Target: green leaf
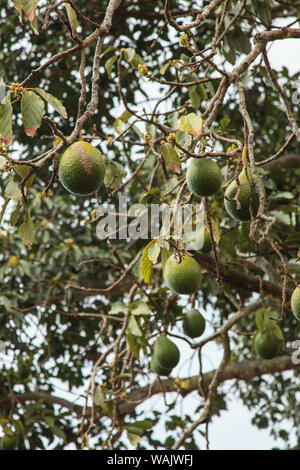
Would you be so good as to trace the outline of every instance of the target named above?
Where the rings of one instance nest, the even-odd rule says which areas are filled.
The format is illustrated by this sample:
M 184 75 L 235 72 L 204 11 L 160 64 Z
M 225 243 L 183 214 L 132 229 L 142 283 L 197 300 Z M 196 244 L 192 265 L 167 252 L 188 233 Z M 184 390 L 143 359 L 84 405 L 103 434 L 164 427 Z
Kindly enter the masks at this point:
M 162 239 L 158 240 L 159 245 L 162 249 L 166 249 L 168 251 L 170 249 L 170 245 L 168 241 L 166 240 L 160 240 Z
M 290 192 L 286 191 L 280 191 L 270 195 L 270 199 L 275 200 L 290 200 L 294 199 L 294 195 Z
M 13 168 L 16 173 L 20 176 L 22 180 L 29 174 L 32 169 L 30 166 L 22 165 L 14 165 Z M 35 173 L 34 173 L 26 180 L 25 185 L 26 187 L 30 187 L 35 177 Z
M 22 206 L 18 206 L 11 214 L 10 219 L 10 224 L 11 226 L 15 226 L 17 223 L 19 219 L 20 211 Z
M 143 301 L 137 301 L 139 302 L 135 303 L 135 307 L 132 309 L 131 313 L 134 315 L 148 315 L 152 313 L 148 305 Z
M 177 124 L 179 114 L 178 111 L 177 111 L 170 113 L 167 117 L 167 121 L 169 126 L 173 128 L 175 128 Z
M 133 125 L 132 128 L 136 133 L 139 137 L 143 139 L 144 137 L 144 135 L 137 126 Z
M 194 109 L 199 109 L 201 103 L 201 99 L 199 94 L 198 91 L 197 86 L 191 86 L 193 87 L 189 87 L 188 91 L 189 95 L 189 99 L 191 100 L 191 104 Z
M 36 35 L 39 35 L 38 26 L 37 18 L 36 15 L 30 23 L 32 29 Z
M 125 123 L 131 118 L 133 114 L 130 111 L 126 110 L 125 110 L 120 117 L 121 120 Z
M 101 59 L 103 57 L 110 52 L 115 51 L 116 49 L 116 47 L 114 46 L 108 46 L 103 52 L 101 55 Z
M 25 132 L 27 136 L 33 137 L 36 133 L 37 130 L 40 126 L 42 121 L 42 117 L 44 113 L 44 102 L 37 94 L 32 91 L 24 91 L 21 101 L 21 111 L 23 119 L 23 123 Z
M 140 337 L 138 337 L 129 333 L 128 329 L 126 332 L 126 336 L 129 346 L 130 350 L 136 359 L 138 362 L 139 360 L 139 354 L 141 347 L 139 340 Z
M 167 142 L 162 145 L 161 150 L 162 155 L 167 167 L 168 168 L 172 171 L 173 171 L 177 174 L 181 174 L 181 162 L 178 154 L 176 150 L 171 144 Z
M 18 12 L 20 17 L 22 17 L 22 4 L 21 0 L 15 0 L 14 2 L 14 6 L 15 8 Z
M 226 129 L 230 123 L 230 118 L 223 118 L 220 120 L 220 124 L 223 129 Z
M 65 431 L 62 431 L 59 427 L 55 426 L 53 426 L 52 429 L 53 433 L 58 437 L 62 439 L 63 439 L 64 443 L 66 440 L 66 436 L 64 432 Z
M 55 426 L 55 420 L 53 416 L 45 416 L 44 419 L 44 421 L 48 424 L 51 429 Z
M 124 305 L 121 301 L 120 301 L 113 303 L 111 306 L 111 308 L 108 313 L 110 315 L 116 315 L 120 313 L 126 313 L 128 310 L 128 306 Z
M 161 249 L 158 241 L 156 240 L 149 248 L 148 253 L 148 257 L 152 264 L 155 264 L 157 261 Z
M 164 75 L 167 70 L 170 66 L 171 65 L 171 61 L 169 61 L 167 62 L 161 66 L 160 70 L 160 74 L 163 75 Z
M 23 9 L 25 15 L 29 20 L 31 22 L 34 20 L 35 16 L 35 14 L 36 0 L 21 0 L 22 9 Z
M 265 23 L 270 24 L 271 24 L 272 20 L 272 13 L 269 2 L 266 0 L 264 2 L 258 1 L 260 2 L 254 2 L 254 9 L 258 17 L 262 19 Z
M 177 122 L 177 127 L 179 130 L 192 133 L 194 136 L 198 136 L 202 128 L 203 122 L 202 118 L 194 113 L 190 113 L 190 114 L 183 116 L 180 117 L 178 123 Z
M 278 327 L 277 321 L 279 317 L 279 313 L 278 311 L 273 309 L 269 310 L 263 309 L 261 309 L 257 311 L 256 316 L 256 323 L 257 327 L 260 332 L 266 330 L 273 330 L 278 332 L 279 338 L 279 339 L 283 339 L 282 333 L 279 326 Z
M 290 433 L 283 429 L 280 429 L 278 435 L 279 433 L 280 438 L 286 441 L 290 440 L 289 439 Z
M 111 78 L 111 74 L 112 70 L 114 64 L 117 59 L 117 56 L 115 55 L 111 57 L 106 61 L 104 66 L 107 73 L 109 77 L 110 78 Z
M 249 54 L 251 51 L 251 43 L 249 38 L 247 34 L 243 32 L 240 28 L 236 28 L 234 32 L 234 40 L 236 48 L 236 49 L 245 54 Z
M 140 429 L 142 428 L 136 426 L 136 423 L 131 423 L 133 424 L 126 425 L 126 427 L 125 427 L 127 431 L 133 434 L 135 434 L 142 437 L 143 433 L 143 429 Z
M 229 45 L 229 37 L 224 36 L 223 45 L 221 52 L 224 56 L 226 60 L 227 60 L 233 65 L 235 64 L 236 58 L 235 50 L 235 46 L 236 45 L 232 44 L 232 40 Z
M 24 435 L 24 426 L 21 420 L 15 420 L 14 419 L 13 424 L 17 432 L 18 433 L 22 435 L 23 437 Z
M 289 226 L 291 222 L 290 220 L 290 216 L 281 211 L 273 210 L 271 212 L 270 210 L 270 215 L 272 215 L 276 217 L 277 221 L 285 225 L 287 225 Z
M 161 254 L 161 259 L 162 267 L 162 271 L 164 271 L 164 269 L 166 262 L 169 257 L 171 253 L 167 249 L 163 248 L 162 247 Z
M 257 330 L 253 336 L 252 338 L 251 351 L 251 352 L 254 356 L 256 352 L 255 349 L 255 342 L 257 335 L 261 332 L 259 331 L 264 331 L 262 330 Z
M 205 88 L 202 84 L 201 84 L 193 86 L 191 88 L 190 86 L 188 91 L 192 106 L 195 109 L 199 109 L 202 100 L 206 100 L 208 99 Z
M 68 117 L 66 109 L 62 103 L 56 97 L 40 88 L 34 88 L 35 91 L 46 101 L 51 105 L 53 109 L 57 111 L 62 117 L 66 119 Z
M 130 334 L 134 336 L 138 336 L 138 337 L 142 336 L 142 333 L 134 316 L 132 314 L 129 319 L 127 329 Z
M 110 416 L 112 416 L 113 412 L 113 401 L 111 400 L 105 401 L 105 399 L 106 393 L 101 385 L 97 385 L 95 389 L 94 398 L 94 402 L 95 406 L 100 406 L 103 410 L 104 412 Z
M 256 324 L 259 332 L 261 332 L 265 330 L 264 314 L 264 310 L 262 309 L 261 309 L 257 311 L 256 316 Z
M 140 436 L 136 434 L 130 433 L 132 432 L 127 431 L 127 435 L 129 442 L 130 440 L 131 445 L 135 446 L 138 445 L 141 440 L 141 436 Z
M 3 144 L 6 147 L 12 144 L 13 140 L 12 131 L 12 111 L 11 98 L 9 93 L 4 99 L 1 105 L 0 106 L 0 140 Z
M 10 178 L 5 190 L 5 197 L 11 199 L 18 200 L 22 199 L 22 194 L 20 189 L 18 185 L 15 181 L 12 175 L 10 175 Z
M 116 187 L 120 181 L 122 181 L 123 177 L 125 174 L 125 170 L 123 166 L 118 162 L 112 161 L 110 161 L 107 166 L 104 181 L 105 186 L 109 187 L 112 189 Z
M 118 118 L 114 121 L 113 125 L 114 129 L 117 133 L 117 134 L 121 134 L 122 131 L 124 127 L 124 122 L 119 118 Z
M 178 142 L 178 143 L 186 148 L 189 147 L 193 139 L 191 134 L 188 133 L 183 131 L 178 131 L 176 134 L 176 142 Z
M 144 64 L 144 62 L 142 58 L 139 54 L 135 52 L 134 56 L 130 62 L 132 66 L 136 69 L 138 69 L 138 66 Z
M 65 4 L 67 15 L 71 28 L 73 36 L 78 26 L 78 22 L 76 13 L 74 9 L 72 8 L 70 4 Z
M 1 208 L 0 217 L 0 226 L 2 222 L 2 220 L 3 218 L 8 204 L 9 202 L 9 201 L 7 198 L 3 203 Z
M 220 239 L 220 233 L 216 224 L 214 220 L 215 219 L 211 219 L 212 229 L 213 237 L 216 244 L 218 244 Z
M 156 125 L 152 124 L 146 124 L 146 133 L 150 135 L 151 139 L 155 139 L 156 135 L 157 129 Z
M 136 52 L 135 53 L 135 49 L 131 48 L 126 48 L 124 51 L 124 56 L 125 60 L 129 63 L 131 63 L 134 57 Z
M 273 330 L 275 334 L 279 340 L 284 341 L 284 336 L 282 331 L 278 324 L 275 324 L 273 328 Z
M 11 309 L 13 305 L 11 301 L 6 297 L 4 296 L 0 296 L 0 304 L 1 306 L 2 304 L 8 313 Z
M 275 310 L 273 310 L 265 312 L 264 317 L 265 328 L 271 330 L 271 329 L 275 329 L 277 326 L 277 321 L 279 317 L 279 312 Z
M 206 90 L 203 84 L 200 84 L 196 87 L 198 88 L 198 92 L 202 100 L 204 101 L 208 100 L 208 96 L 207 95 Z
M 94 402 L 95 406 L 101 406 L 104 400 L 104 397 L 101 385 L 97 385 L 95 388 L 94 397 Z
M 151 240 L 150 242 L 145 248 L 143 252 L 141 263 L 141 273 L 145 283 L 148 284 L 150 283 L 150 279 L 152 271 L 152 264 L 149 258 L 148 253 L 150 246 L 156 242 L 156 240 Z
M 208 82 L 206 82 L 205 85 L 206 88 L 212 97 L 215 95 L 215 91 L 213 83 L 210 81 Z
M 151 420 L 147 419 L 141 421 L 137 421 L 128 426 L 128 427 L 126 426 L 127 429 L 129 429 L 129 426 L 133 426 L 139 428 L 143 430 L 147 430 L 151 429 L 154 425 L 154 424 Z
M 251 75 L 249 71 L 250 70 L 246 70 L 241 76 L 241 81 L 244 87 L 247 88 L 251 77 Z
M 28 212 L 25 216 L 23 223 L 21 224 L 19 228 L 18 233 L 22 240 L 24 244 L 30 247 L 34 241 L 35 235 L 34 224 Z
M 7 163 L 7 159 L 3 156 L 0 156 L 0 168 L 1 170 L 6 163 Z

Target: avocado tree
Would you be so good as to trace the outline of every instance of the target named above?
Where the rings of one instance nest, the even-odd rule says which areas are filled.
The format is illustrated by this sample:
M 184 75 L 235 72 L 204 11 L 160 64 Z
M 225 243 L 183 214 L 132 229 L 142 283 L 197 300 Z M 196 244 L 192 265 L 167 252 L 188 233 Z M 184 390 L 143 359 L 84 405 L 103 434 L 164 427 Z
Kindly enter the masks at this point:
M 300 1 L 258 0 L 89 0 L 0 0 L 1 73 L 0 138 L 1 195 L 0 338 L 1 342 L 0 403 L 1 447 L 12 449 L 88 448 L 95 449 L 209 449 L 210 423 L 234 399 L 241 399 L 256 427 L 268 429 L 280 448 L 300 447 L 299 356 L 300 325 L 299 266 L 300 217 L 299 210 L 300 167 L 299 138 L 300 74 L 272 67 L 269 50 L 280 41 L 289 49 L 291 39 L 300 39 Z M 196 226 L 195 241 L 188 244 L 175 223 L 180 210 L 189 205 L 191 227 Z M 169 207 L 170 224 L 153 234 L 148 223 L 154 206 Z M 219 352 L 206 363 L 212 347 Z

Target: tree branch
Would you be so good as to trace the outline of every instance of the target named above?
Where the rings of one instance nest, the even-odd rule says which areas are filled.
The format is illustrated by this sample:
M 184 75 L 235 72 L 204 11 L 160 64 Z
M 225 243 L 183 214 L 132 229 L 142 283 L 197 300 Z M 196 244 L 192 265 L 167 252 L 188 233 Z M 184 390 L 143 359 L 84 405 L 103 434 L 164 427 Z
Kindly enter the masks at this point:
M 300 365 L 293 364 L 290 356 L 280 356 L 270 360 L 252 360 L 233 363 L 227 365 L 218 378 L 218 384 L 232 379 L 248 381 L 254 378 L 269 374 L 280 373 L 290 370 L 300 369 Z M 162 388 L 165 393 L 180 392 L 183 397 L 199 389 L 199 375 L 184 379 L 188 385 L 180 390 L 179 382 L 172 378 L 165 379 L 162 382 L 157 380 L 148 387 L 143 387 L 135 390 L 122 399 L 119 400 L 118 409 L 119 414 L 123 416 L 134 412 L 136 406 L 153 396 L 162 393 Z M 56 404 L 68 409 L 76 414 L 80 417 L 83 407 L 62 398 L 54 396 L 45 392 L 27 392 L 22 394 L 18 393 L 14 393 L 17 402 L 22 403 L 29 401 L 41 401 L 52 405 Z M 204 389 L 208 388 L 216 372 L 215 370 L 203 374 L 203 381 Z M 10 396 L 8 391 L 5 395 L 2 387 L 2 394 L 0 394 L 0 408 L 5 406 L 5 403 L 10 403 Z M 105 413 L 98 411 L 98 416 L 105 416 Z M 87 408 L 87 416 L 91 412 L 91 408 Z
M 262 280 L 262 285 L 260 289 L 260 282 L 258 278 L 244 273 L 244 272 L 231 268 L 225 263 L 220 261 L 219 264 L 221 277 L 223 281 L 228 283 L 237 288 L 260 293 L 262 287 L 262 293 L 270 298 L 281 299 L 282 295 L 282 286 L 269 281 Z M 210 273 L 216 276 L 216 269 L 213 257 L 209 255 L 197 253 L 193 253 L 194 257 L 202 267 L 206 269 Z M 292 294 L 292 290 L 288 289 L 286 294 L 290 297 Z
M 283 168 L 290 167 L 300 168 L 300 156 L 299 154 L 287 153 L 276 160 L 263 164 L 263 168 L 269 171 L 279 170 Z

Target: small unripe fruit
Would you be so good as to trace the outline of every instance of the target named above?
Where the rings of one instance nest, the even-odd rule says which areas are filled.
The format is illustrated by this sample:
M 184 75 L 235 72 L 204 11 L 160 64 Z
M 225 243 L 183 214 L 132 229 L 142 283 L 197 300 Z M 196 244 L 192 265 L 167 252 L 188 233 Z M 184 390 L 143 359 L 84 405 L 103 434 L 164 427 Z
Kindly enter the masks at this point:
M 165 369 L 172 369 L 178 364 L 180 356 L 179 350 L 175 344 L 165 336 L 162 335 L 155 341 L 153 351 L 153 356 L 155 359 L 157 365 Z
M 165 265 L 164 270 L 164 278 L 168 287 L 176 293 L 186 295 L 190 295 L 197 291 L 201 285 L 202 275 L 201 269 L 198 263 L 195 259 L 191 257 L 186 255 L 182 256 L 181 260 L 175 257 L 175 255 L 171 255 L 168 259 Z
M 61 183 L 70 193 L 77 195 L 89 195 L 98 190 L 104 180 L 105 172 L 105 161 L 103 155 L 94 147 L 90 144 L 84 141 L 78 141 L 71 145 L 63 154 L 60 160 L 59 165 L 58 172 Z
M 252 202 L 252 207 L 253 216 L 255 217 L 257 213 L 259 205 L 259 196 L 258 191 L 253 181 L 252 173 L 250 169 L 247 170 L 248 178 L 244 169 L 238 177 L 241 187 L 238 199 L 240 206 L 238 206 L 236 201 L 232 199 L 236 196 L 238 190 L 238 186 L 235 179 L 230 183 L 225 192 L 224 203 L 225 208 L 228 214 L 233 218 L 238 221 L 243 222 L 251 220 L 250 207 L 250 203 Z M 252 201 L 251 200 L 251 194 L 252 196 Z
M 191 309 L 190 311 L 186 313 L 183 319 L 183 330 L 185 334 L 191 338 L 193 338 L 200 337 L 203 333 L 205 329 L 205 320 L 201 313 L 197 310 L 195 309 Z
M 156 356 L 152 356 L 150 364 L 150 366 L 153 372 L 161 376 L 169 376 L 172 370 L 172 368 L 165 368 L 160 365 L 157 361 L 155 357 Z
M 192 192 L 198 196 L 203 197 L 210 196 L 215 193 L 220 189 L 222 182 L 222 177 L 220 169 L 218 165 L 213 161 L 211 159 L 203 158 L 200 159 L 192 158 L 189 164 L 186 175 L 186 179 L 188 187 Z
M 276 335 L 275 333 L 271 331 L 266 330 L 258 333 L 255 339 L 254 346 L 255 344 L 255 350 L 258 356 L 263 359 L 271 359 L 278 355 L 282 347 L 282 343 L 280 339 Z

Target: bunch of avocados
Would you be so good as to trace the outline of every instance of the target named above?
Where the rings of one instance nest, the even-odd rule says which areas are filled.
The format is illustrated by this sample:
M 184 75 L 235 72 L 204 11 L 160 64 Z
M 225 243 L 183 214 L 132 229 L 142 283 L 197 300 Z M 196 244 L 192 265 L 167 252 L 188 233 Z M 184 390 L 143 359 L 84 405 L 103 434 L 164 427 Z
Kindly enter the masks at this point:
M 224 200 L 224 205 L 228 214 L 237 221 L 244 222 L 251 220 L 251 215 L 255 217 L 257 213 L 259 205 L 259 195 L 253 180 L 251 169 L 247 168 L 242 170 L 238 177 L 238 183 L 234 178 L 225 191 Z M 193 257 L 187 255 L 179 256 L 173 254 L 167 261 L 164 269 L 163 276 L 168 287 L 173 291 L 182 295 L 191 295 L 200 288 L 202 275 L 200 267 Z M 190 191 L 197 196 L 202 197 L 208 197 L 216 193 L 221 188 L 222 182 L 222 178 L 221 171 L 217 163 L 210 159 L 206 158 L 191 158 L 186 174 L 186 179 L 187 185 Z M 210 233 L 205 226 L 202 236 L 200 252 L 204 253 L 209 253 L 212 248 L 212 243 Z M 193 248 L 198 249 L 197 244 L 199 240 L 196 239 L 192 244 Z M 264 191 L 262 181 L 258 175 L 258 178 Z M 237 201 L 235 198 L 237 194 Z
M 64 188 L 74 195 L 83 196 L 90 195 L 99 189 L 103 183 L 105 175 L 105 162 L 104 157 L 97 149 L 87 142 L 81 140 L 72 144 L 63 154 L 60 160 L 58 170 L 59 178 Z M 257 215 L 259 204 L 259 196 L 250 168 L 244 168 L 237 177 L 233 179 L 225 190 L 224 199 L 224 206 L 229 216 L 240 222 L 246 222 Z M 164 266 L 163 275 L 166 284 L 173 292 L 183 295 L 192 295 L 201 287 L 202 273 L 199 263 L 192 257 L 184 253 L 174 253 L 167 260 Z M 189 190 L 195 195 L 201 197 L 209 197 L 220 190 L 222 183 L 221 171 L 216 162 L 207 158 L 191 158 L 186 174 L 186 180 Z M 168 376 L 179 361 L 181 355 L 176 345 L 163 334 L 155 341 L 150 365 L 153 372 L 162 376 Z M 270 359 L 274 357 L 281 351 L 282 342 L 272 329 L 265 329 L 256 335 L 254 341 L 254 348 L 258 357 L 264 359 Z M 205 320 L 199 311 L 193 308 L 184 317 L 182 326 L 185 334 L 191 338 L 196 338 L 202 335 L 205 329 Z M 300 322 L 300 287 L 296 286 L 291 298 L 291 309 L 296 319 Z M 209 253 L 213 248 L 210 233 L 205 226 L 204 231 L 201 235 L 200 252 Z M 9 436 L 1 445 L 14 446 Z M 265 191 L 261 178 L 257 176 L 263 191 Z M 195 250 L 199 241 L 195 239 Z

